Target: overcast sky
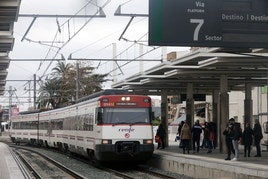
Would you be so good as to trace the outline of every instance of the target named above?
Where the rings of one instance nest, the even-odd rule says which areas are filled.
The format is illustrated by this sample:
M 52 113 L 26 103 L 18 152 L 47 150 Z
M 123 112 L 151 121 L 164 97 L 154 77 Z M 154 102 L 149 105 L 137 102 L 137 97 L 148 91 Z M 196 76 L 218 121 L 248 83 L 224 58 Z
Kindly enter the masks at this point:
M 116 42 L 117 54 L 121 54 L 118 58 L 124 58 L 133 59 L 139 56 L 139 45 L 132 42 L 127 42 L 123 40 L 118 40 L 131 17 L 117 16 L 113 15 L 119 5 L 122 5 L 122 13 L 129 14 L 148 14 L 148 0 L 92 0 L 94 1 L 86 0 L 22 0 L 20 8 L 20 14 L 46 14 L 61 15 L 65 14 L 70 15 L 76 14 L 81 9 L 79 14 L 83 14 L 91 15 L 95 14 L 97 10 L 97 6 L 103 6 L 107 3 L 103 10 L 107 18 L 92 18 L 80 32 L 74 35 L 85 23 L 89 19 L 70 19 L 68 28 L 67 18 L 37 18 L 26 37 L 28 40 L 21 40 L 26 31 L 33 19 L 32 17 L 19 17 L 15 24 L 14 31 L 15 42 L 13 50 L 10 54 L 11 59 L 27 58 L 50 59 L 55 57 L 57 49 L 56 47 L 49 51 L 51 43 L 40 44 L 39 41 L 44 42 L 52 42 L 55 38 L 55 42 L 62 42 L 53 44 L 59 46 L 65 44 L 56 57 L 58 59 L 61 54 L 67 59 L 70 54 L 75 58 L 112 58 L 113 54 L 112 44 Z M 46 62 L 21 62 L 15 61 L 10 63 L 7 80 L 32 80 L 35 73 L 39 77 L 49 74 L 56 63 Z M 135 17 L 123 37 L 130 41 L 142 39 L 141 43 L 145 44 L 143 47 L 144 52 L 150 51 L 152 47 L 147 46 L 148 34 L 148 17 Z M 123 75 L 120 70 L 115 71 L 118 75 L 117 78 L 119 81 L 129 76 L 139 72 L 139 63 L 135 62 L 122 67 Z M 28 97 L 29 93 L 24 88 L 29 88 L 26 82 L 13 82 L 7 81 L 6 90 L 11 86 L 17 90 L 15 94 L 19 97 Z M 112 62 L 100 62 L 86 61 L 88 64 L 99 68 L 94 72 L 99 73 L 106 73 L 112 71 Z M 161 59 L 161 48 L 143 57 L 144 58 L 157 59 Z M 144 62 L 145 70 L 155 65 L 159 64 L 159 62 Z M 189 48 L 168 48 L 168 52 L 171 51 L 186 50 Z M 19 105 L 22 110 L 26 110 L 29 106 L 27 103 Z M 4 106 L 8 102 L 8 98 L 3 97 L 0 100 Z M 111 84 L 107 83 L 103 88 L 109 88 Z M 68 37 L 75 36 L 67 43 Z M 19 98 L 19 101 L 24 102 L 28 100 Z M 61 32 L 58 30 L 57 20 L 60 27 Z M 118 62 L 119 66 L 127 62 Z M 89 4 L 86 8 L 82 9 L 88 2 Z M 17 103 L 17 100 L 13 99 L 14 103 Z M 9 94 L 6 91 L 5 96 Z M 67 60 L 68 63 L 73 62 Z

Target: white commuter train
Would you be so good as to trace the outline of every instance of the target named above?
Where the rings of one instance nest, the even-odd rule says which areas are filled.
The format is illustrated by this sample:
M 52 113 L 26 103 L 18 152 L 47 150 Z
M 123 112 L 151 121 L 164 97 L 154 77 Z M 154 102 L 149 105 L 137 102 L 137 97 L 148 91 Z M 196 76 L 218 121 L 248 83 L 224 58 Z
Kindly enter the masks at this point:
M 121 90 L 104 90 L 81 100 L 76 104 L 66 107 L 43 112 L 27 113 L 22 113 L 11 118 L 11 123 L 10 134 L 12 141 L 17 143 L 22 142 L 30 142 L 34 144 L 39 144 L 51 147 L 55 147 L 64 151 L 68 151 L 87 156 L 93 161 L 146 161 L 152 156 L 154 149 L 153 140 L 152 117 L 151 98 L 143 95 L 129 95 Z

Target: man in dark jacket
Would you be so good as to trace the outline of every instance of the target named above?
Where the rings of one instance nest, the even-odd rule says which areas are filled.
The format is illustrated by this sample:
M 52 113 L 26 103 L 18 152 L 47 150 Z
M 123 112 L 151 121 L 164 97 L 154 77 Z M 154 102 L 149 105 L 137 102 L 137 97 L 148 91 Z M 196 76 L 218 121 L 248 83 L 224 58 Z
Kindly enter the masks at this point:
M 200 145 L 200 135 L 202 132 L 202 128 L 200 124 L 199 125 L 199 120 L 197 120 L 192 128 L 191 133 L 192 131 L 193 136 L 192 140 L 193 144 L 193 153 L 195 153 L 195 142 L 197 145 L 197 153 L 199 153 Z
M 255 119 L 255 122 L 253 130 L 254 140 L 256 148 L 257 154 L 256 153 L 255 157 L 261 157 L 261 153 L 260 142 L 263 137 L 262 130 L 261 126 L 258 119 Z
M 226 128 L 223 133 L 224 136 L 225 134 L 225 138 L 227 150 L 227 158 L 226 156 L 225 160 L 231 160 L 231 153 L 235 153 L 232 142 L 233 136 L 232 129 L 231 129 L 234 122 L 234 120 L 232 117 L 230 120 L 229 118 L 229 123 L 228 123 Z
M 243 136 L 244 152 L 244 157 L 248 156 L 249 158 L 250 156 L 250 154 L 252 142 L 253 131 L 249 123 L 246 123 L 246 127 L 244 131 L 243 132 Z

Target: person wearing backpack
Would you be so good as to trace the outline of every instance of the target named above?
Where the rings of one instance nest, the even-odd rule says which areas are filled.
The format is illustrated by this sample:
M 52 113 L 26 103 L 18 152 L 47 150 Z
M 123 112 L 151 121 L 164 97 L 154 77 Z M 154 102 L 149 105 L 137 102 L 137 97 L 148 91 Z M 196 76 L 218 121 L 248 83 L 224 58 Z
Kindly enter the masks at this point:
M 237 161 L 239 157 L 239 149 L 238 147 L 240 139 L 242 136 L 242 131 L 239 123 L 234 123 L 236 122 L 232 123 L 231 129 L 232 137 L 233 135 L 232 141 L 233 147 L 235 151 L 235 155 L 233 159 L 231 160 L 233 161 Z
M 231 118 L 226 126 L 226 128 L 223 132 L 224 137 L 225 135 L 225 139 L 227 150 L 227 158 L 226 156 L 225 160 L 231 160 L 231 153 L 235 154 L 235 153 L 232 142 L 233 136 L 231 128 L 232 128 L 232 121 L 235 121 L 233 120 L 235 119 Z

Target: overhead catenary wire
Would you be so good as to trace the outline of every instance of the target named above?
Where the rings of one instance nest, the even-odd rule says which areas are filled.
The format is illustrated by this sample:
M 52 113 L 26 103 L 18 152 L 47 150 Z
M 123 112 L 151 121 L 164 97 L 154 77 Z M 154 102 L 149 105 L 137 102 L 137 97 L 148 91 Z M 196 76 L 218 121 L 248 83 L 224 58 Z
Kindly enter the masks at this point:
M 113 32 L 93 42 L 87 45 L 76 50 L 70 53 L 73 54 L 74 54 L 83 50 L 100 42 L 107 39 L 109 37 L 117 33 L 123 31 L 121 30 L 117 30 Z M 122 38 L 123 40 L 127 42 L 134 42 L 138 44 L 144 45 L 145 46 L 150 46 L 143 43 L 140 43 L 140 40 L 129 40 L 123 37 Z M 141 19 L 133 23 L 133 24 L 137 24 L 147 18 L 141 18 Z M 97 53 L 102 50 L 106 48 L 105 47 L 103 48 L 102 48 L 96 52 L 90 54 L 88 55 L 92 55 L 96 53 Z M 146 42 L 145 40 L 144 42 Z
M 61 50 L 63 48 L 80 32 L 92 19 L 94 17 L 90 18 L 75 32 L 75 33 L 58 49 L 53 58 L 57 58 L 56 57 Z M 47 71 L 50 67 L 53 61 L 51 61 L 41 76 L 41 78 L 45 75 Z M 107 0 L 102 7 L 103 8 L 110 3 L 111 0 Z M 80 9 L 86 8 L 88 4 L 92 2 L 93 1 L 89 1 L 83 8 Z M 53 41 L 56 41 L 55 40 L 57 36 L 58 32 L 58 31 L 56 33 Z M 49 50 L 46 56 L 46 58 L 47 58 L 50 52 L 50 50 Z M 96 11 L 95 16 L 98 12 L 99 13 L 100 9 Z M 39 64 L 39 69 L 37 70 L 39 70 L 42 64 L 40 66 Z M 66 21 L 62 26 L 67 22 L 69 21 Z M 55 44 L 52 41 L 52 44 L 51 45 Z M 79 10 L 78 14 L 80 12 Z
M 59 36 L 59 32 L 60 33 L 58 29 L 57 30 L 58 33 L 55 39 L 52 44 L 54 44 L 54 46 L 49 46 L 50 48 L 49 52 L 47 53 L 46 58 L 46 60 L 53 50 L 53 53 L 55 53 L 55 57 L 54 58 L 58 55 L 59 55 L 61 51 L 65 46 L 66 45 L 61 46 L 61 49 L 60 46 L 58 50 L 54 48 L 56 40 L 57 40 Z M 51 62 L 45 71 L 41 76 L 42 78 L 48 75 L 47 72 L 47 71 L 50 67 L 52 62 Z M 99 53 L 100 51 L 105 49 L 109 47 L 112 44 L 110 44 L 106 46 L 94 53 Z M 63 33 L 64 29 L 63 23 L 61 26 L 61 33 Z M 134 44 L 132 45 L 136 44 L 140 44 L 139 43 L 138 39 L 137 41 L 133 41 Z M 129 49 L 133 47 L 133 46 L 129 48 L 127 48 L 125 52 L 129 52 Z M 133 1 L 131 0 L 128 1 L 121 5 L 123 5 L 127 3 Z M 94 45 L 94 42 L 88 45 L 86 46 L 90 46 Z M 123 50 L 122 53 L 117 56 L 118 57 L 120 57 L 124 52 Z M 44 67 L 43 61 L 38 70 L 39 71 L 42 65 L 43 64 Z M 80 51 L 79 48 L 78 50 L 74 51 L 75 54 L 77 52 Z M 132 42 L 129 40 L 127 40 L 123 39 L 127 42 Z M 61 35 L 62 39 L 63 38 L 65 37 Z M 88 0 L 87 0 L 87 2 L 92 2 Z M 65 26 L 65 31 L 67 30 Z M 106 39 L 104 38 L 106 37 L 102 38 L 100 39 Z M 107 35 L 107 38 L 109 35 L 111 34 Z M 95 41 L 96 43 L 99 41 Z M 130 61 L 136 60 L 134 59 Z M 100 66 L 102 65 L 100 62 Z M 69 21 L 64 22 L 66 23 Z M 146 47 L 146 44 L 142 44 L 145 45 Z M 70 41 L 66 42 L 67 43 Z M 88 47 L 83 47 L 86 48 Z M 106 2 L 108 2 L 107 0 Z M 63 39 L 62 41 L 64 41 Z M 81 50 L 83 50 L 82 48 Z M 70 39 L 71 41 L 71 38 Z
M 156 47 L 152 47 L 154 48 L 146 52 L 131 60 L 127 62 L 122 65 L 120 65 L 120 68 L 130 63 L 134 61 L 147 54 L 150 53 L 155 50 L 161 47 L 160 46 Z M 116 68 L 114 69 L 107 73 L 110 73 L 118 69 L 120 69 L 118 68 Z

